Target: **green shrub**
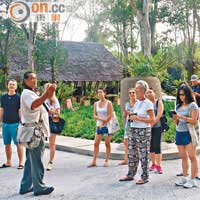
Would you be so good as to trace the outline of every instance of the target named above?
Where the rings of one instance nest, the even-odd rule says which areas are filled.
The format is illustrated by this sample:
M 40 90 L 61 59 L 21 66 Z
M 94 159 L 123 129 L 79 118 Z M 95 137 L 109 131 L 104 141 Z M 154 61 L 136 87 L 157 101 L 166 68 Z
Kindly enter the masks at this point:
M 175 137 L 176 127 L 175 123 L 171 120 L 173 119 L 169 117 L 169 115 L 168 111 L 170 110 L 174 110 L 175 106 L 174 102 L 170 102 L 166 101 L 164 103 L 164 107 L 166 114 L 167 120 L 168 118 L 168 123 L 169 127 L 170 127 L 168 131 L 163 134 L 163 141 L 168 142 L 173 142 Z
M 63 131 L 63 135 L 88 139 L 94 139 L 95 135 L 96 121 L 93 117 L 93 106 L 81 106 L 77 103 L 76 108 L 78 105 L 79 109 L 75 111 L 65 109 L 62 111 L 62 115 L 65 119 L 66 121 L 66 125 Z M 174 141 L 175 131 L 175 125 L 172 121 L 168 114 L 168 111 L 174 109 L 174 102 L 164 102 L 164 103 L 166 114 L 170 128 L 167 132 L 165 132 L 163 136 L 163 140 L 167 142 L 172 142 Z M 120 124 L 121 129 L 113 135 L 112 140 L 114 142 L 115 142 L 119 143 L 123 141 L 124 131 L 120 106 L 114 105 L 114 109 L 115 111 Z
M 71 95 L 72 95 L 72 94 L 75 90 L 74 86 L 69 84 L 64 83 L 66 82 L 59 81 L 57 85 L 57 96 L 59 100 L 61 103 L 62 104 L 64 103 L 67 98 Z

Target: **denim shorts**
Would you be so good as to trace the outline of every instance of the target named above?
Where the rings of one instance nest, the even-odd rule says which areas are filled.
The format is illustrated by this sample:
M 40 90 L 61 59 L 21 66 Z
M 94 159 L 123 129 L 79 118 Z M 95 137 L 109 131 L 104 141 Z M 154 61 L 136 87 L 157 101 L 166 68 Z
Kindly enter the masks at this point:
M 191 142 L 191 137 L 189 132 L 188 131 L 184 132 L 180 132 L 176 131 L 175 142 L 176 145 L 184 145 L 182 146 L 190 144 Z
M 102 128 L 98 127 L 96 129 L 96 133 L 99 134 L 106 136 L 108 136 L 109 135 L 108 130 L 108 128 L 106 127 L 100 127 Z
M 15 145 L 19 144 L 18 143 L 17 140 L 17 130 L 19 123 L 10 123 L 12 124 L 6 123 L 2 123 L 2 130 L 4 145 L 12 144 L 11 143 L 12 139 Z

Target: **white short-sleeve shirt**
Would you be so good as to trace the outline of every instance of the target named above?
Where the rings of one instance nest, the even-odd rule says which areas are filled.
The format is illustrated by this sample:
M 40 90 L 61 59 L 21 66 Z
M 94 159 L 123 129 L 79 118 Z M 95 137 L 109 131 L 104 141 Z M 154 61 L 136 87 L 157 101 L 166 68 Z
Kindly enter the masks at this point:
M 153 104 L 150 100 L 146 99 L 141 101 L 139 100 L 138 99 L 134 106 L 133 111 L 133 113 L 140 117 L 147 118 L 149 117 L 148 110 L 154 110 Z M 146 123 L 138 121 L 134 121 L 130 123 L 130 126 L 136 128 L 147 128 L 152 126 L 148 123 Z
M 39 96 L 34 92 L 28 89 L 24 89 L 21 95 L 21 120 L 22 124 L 25 123 L 30 123 L 39 122 L 41 116 L 42 121 L 42 125 L 45 135 L 48 136 L 50 135 L 49 124 L 48 117 L 48 113 L 44 107 L 43 105 L 42 105 L 38 107 L 33 110 L 31 108 L 32 104 L 35 100 L 39 98 Z

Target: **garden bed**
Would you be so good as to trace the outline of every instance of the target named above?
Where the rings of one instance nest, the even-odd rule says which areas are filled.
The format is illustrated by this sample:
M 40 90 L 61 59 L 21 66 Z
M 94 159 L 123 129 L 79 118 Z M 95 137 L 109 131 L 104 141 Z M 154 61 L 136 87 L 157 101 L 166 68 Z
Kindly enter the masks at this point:
M 93 106 L 81 106 L 80 104 L 76 104 L 75 107 L 79 107 L 79 109 L 75 111 L 71 110 L 63 109 L 62 111 L 62 115 L 65 119 L 66 121 L 66 125 L 62 133 L 63 135 L 68 136 L 84 138 L 93 140 L 95 136 L 96 119 L 95 121 L 93 118 Z M 173 123 L 171 118 L 169 118 L 168 111 L 174 109 L 174 102 L 164 102 L 166 114 L 170 128 L 168 131 L 163 134 L 163 141 L 168 142 L 172 142 L 174 141 L 175 131 L 175 124 Z M 119 143 L 123 141 L 124 130 L 122 120 L 121 110 L 120 106 L 116 105 L 114 105 L 114 109 L 119 120 L 121 129 L 113 135 L 112 140 L 114 142 Z

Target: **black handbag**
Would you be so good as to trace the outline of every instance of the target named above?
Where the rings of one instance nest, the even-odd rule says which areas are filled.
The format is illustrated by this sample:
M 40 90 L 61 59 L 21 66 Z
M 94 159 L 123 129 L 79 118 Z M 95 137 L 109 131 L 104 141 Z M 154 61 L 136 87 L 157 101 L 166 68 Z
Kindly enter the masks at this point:
M 61 134 L 62 131 L 65 125 L 65 120 L 64 119 L 59 117 L 59 120 L 57 122 L 53 121 L 53 119 L 54 118 L 50 117 L 49 118 L 50 132 L 53 133 L 57 134 Z

